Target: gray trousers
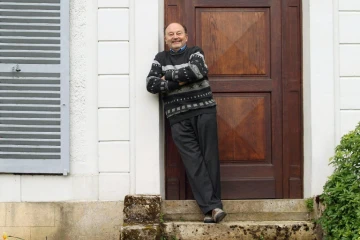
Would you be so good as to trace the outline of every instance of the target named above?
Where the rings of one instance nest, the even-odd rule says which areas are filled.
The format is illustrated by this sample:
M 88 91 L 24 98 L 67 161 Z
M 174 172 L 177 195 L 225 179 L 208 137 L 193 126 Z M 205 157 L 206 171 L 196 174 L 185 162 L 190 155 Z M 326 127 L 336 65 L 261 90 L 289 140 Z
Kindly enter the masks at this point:
M 171 127 L 172 137 L 178 149 L 185 167 L 188 179 L 194 196 L 201 210 L 205 214 L 215 208 L 222 208 L 220 178 L 220 170 L 218 146 L 217 126 L 216 113 L 211 113 L 209 114 L 202 114 L 182 121 L 174 124 Z

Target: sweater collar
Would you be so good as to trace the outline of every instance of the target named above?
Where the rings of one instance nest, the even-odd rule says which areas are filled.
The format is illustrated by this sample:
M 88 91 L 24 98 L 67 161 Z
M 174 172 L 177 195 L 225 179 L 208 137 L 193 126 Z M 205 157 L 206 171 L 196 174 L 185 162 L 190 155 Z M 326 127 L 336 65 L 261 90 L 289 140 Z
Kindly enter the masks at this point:
M 185 45 L 182 47 L 176 52 L 172 49 L 170 49 L 170 53 L 173 55 L 182 54 L 180 53 L 184 52 L 187 47 L 187 45 Z

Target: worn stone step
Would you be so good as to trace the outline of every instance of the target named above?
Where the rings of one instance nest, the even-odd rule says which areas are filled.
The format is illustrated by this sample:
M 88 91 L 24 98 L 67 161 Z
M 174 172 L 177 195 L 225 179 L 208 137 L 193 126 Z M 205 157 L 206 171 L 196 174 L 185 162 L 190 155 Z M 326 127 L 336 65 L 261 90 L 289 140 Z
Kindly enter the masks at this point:
M 231 222 L 222 222 L 218 224 L 206 224 L 199 222 L 166 222 L 163 231 L 163 239 L 192 240 L 240 240 L 252 240 L 256 239 L 263 240 L 316 240 L 321 238 L 317 237 L 316 234 L 315 226 L 312 222 L 304 221 L 238 221 L 234 222 L 230 221 Z
M 308 210 L 304 199 L 271 199 L 267 200 L 223 200 L 224 209 L 228 215 L 224 220 L 225 222 L 232 221 L 306 221 L 313 218 L 312 213 Z M 194 200 L 164 200 L 161 205 L 161 210 L 165 221 L 202 221 L 204 217 L 199 208 Z

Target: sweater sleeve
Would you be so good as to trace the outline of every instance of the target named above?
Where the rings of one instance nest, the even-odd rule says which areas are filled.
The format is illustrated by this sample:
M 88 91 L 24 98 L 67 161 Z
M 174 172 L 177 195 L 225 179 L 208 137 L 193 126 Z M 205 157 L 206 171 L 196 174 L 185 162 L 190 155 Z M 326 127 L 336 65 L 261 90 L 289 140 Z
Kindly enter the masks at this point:
M 195 82 L 202 79 L 207 76 L 208 72 L 208 68 L 205 62 L 204 54 L 202 50 L 202 49 L 197 47 L 195 52 L 190 55 L 188 63 L 185 67 L 172 71 L 167 72 L 165 78 L 171 81 L 184 82 Z
M 160 78 L 164 75 L 162 75 L 162 67 L 159 61 L 159 53 L 155 58 L 152 64 L 151 69 L 146 79 L 146 87 L 148 92 L 155 94 L 160 92 L 165 93 L 176 89 L 179 88 L 179 82 L 164 80 Z

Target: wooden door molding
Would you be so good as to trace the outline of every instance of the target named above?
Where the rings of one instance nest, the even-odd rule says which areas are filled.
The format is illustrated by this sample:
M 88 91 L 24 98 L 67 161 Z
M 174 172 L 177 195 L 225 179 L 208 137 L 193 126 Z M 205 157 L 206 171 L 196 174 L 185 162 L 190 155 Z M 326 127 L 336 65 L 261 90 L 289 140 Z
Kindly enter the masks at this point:
M 204 49 L 206 59 L 210 72 L 209 77 L 218 108 L 219 143 L 223 199 L 262 198 L 302 198 L 302 106 L 301 45 L 301 11 L 300 0 L 260 0 L 256 1 L 248 0 L 184 0 L 165 0 L 165 24 L 176 21 L 184 23 L 188 29 L 190 46 L 198 45 Z M 192 199 L 191 190 L 186 182 L 186 178 L 180 157 L 172 141 L 168 123 L 166 123 L 166 199 Z
M 283 163 L 284 175 L 283 179 L 284 191 L 284 198 L 302 198 L 303 196 L 303 146 L 303 113 L 302 76 L 302 31 L 301 0 L 289 0 L 282 2 L 283 21 L 282 22 L 282 66 L 283 98 Z

